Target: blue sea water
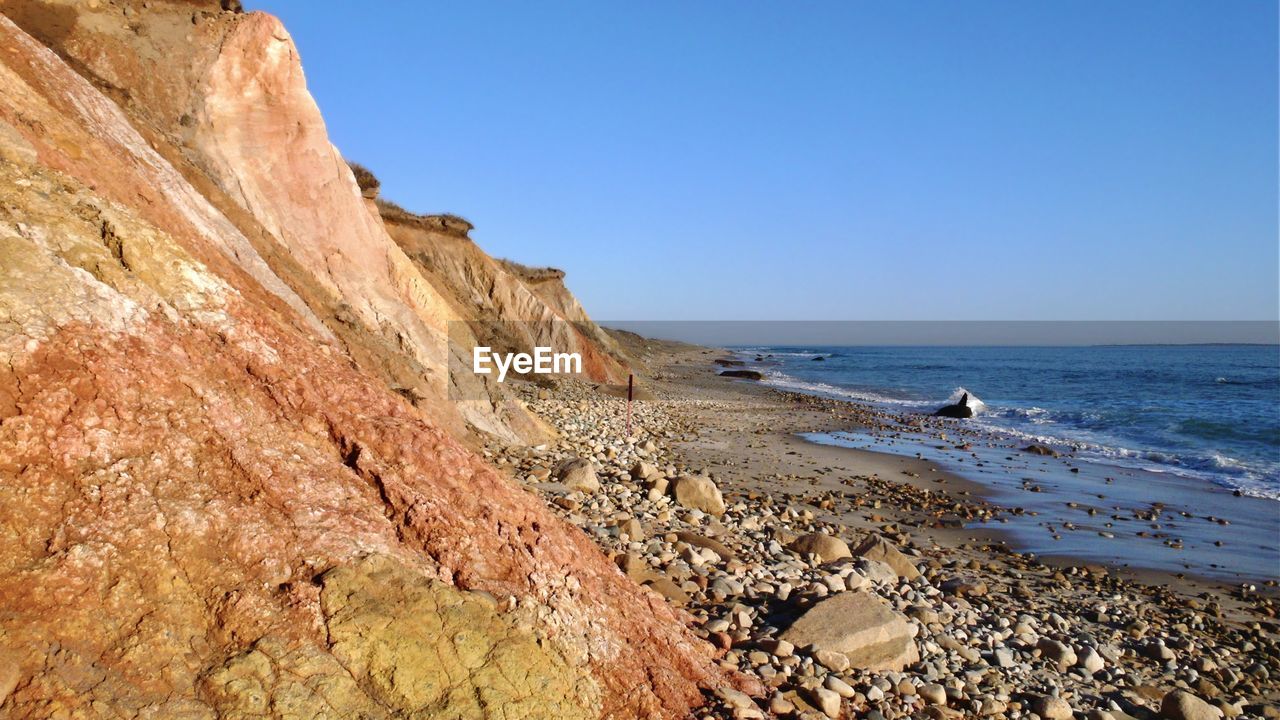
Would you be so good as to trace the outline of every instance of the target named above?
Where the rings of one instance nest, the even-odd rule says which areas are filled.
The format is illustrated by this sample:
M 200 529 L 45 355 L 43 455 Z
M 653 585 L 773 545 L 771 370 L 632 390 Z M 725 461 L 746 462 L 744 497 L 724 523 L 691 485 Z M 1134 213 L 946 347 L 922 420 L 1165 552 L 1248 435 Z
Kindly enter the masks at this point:
M 766 374 L 766 381 L 777 387 L 866 402 L 895 410 L 929 412 L 968 391 L 983 404 L 972 424 L 1014 442 L 1045 444 L 1072 451 L 1079 460 L 1176 475 L 1262 497 L 1280 499 L 1280 346 L 1199 345 L 1193 346 L 1003 347 L 753 347 L 736 349 Z

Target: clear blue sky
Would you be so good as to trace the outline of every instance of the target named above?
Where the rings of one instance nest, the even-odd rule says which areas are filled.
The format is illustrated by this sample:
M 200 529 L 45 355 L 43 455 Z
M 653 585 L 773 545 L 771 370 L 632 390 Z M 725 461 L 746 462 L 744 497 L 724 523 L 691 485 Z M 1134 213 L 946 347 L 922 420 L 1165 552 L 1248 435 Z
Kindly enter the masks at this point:
M 1277 208 L 1277 3 L 1271 0 L 1071 2 L 625 2 L 379 3 L 249 0 L 246 5 L 281 16 L 300 48 L 308 80 L 339 150 L 379 174 L 385 195 L 414 211 L 453 211 L 475 222 L 474 239 L 493 255 L 566 269 L 568 284 L 597 319 L 1276 319 L 1280 314 Z

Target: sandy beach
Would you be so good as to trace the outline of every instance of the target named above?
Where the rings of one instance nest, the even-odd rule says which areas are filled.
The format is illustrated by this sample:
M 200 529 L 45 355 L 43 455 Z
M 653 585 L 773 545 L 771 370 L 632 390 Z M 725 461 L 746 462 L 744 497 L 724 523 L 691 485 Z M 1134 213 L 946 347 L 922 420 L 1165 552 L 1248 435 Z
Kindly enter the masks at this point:
M 1095 717 L 1155 717 L 1169 693 L 1185 690 L 1227 716 L 1273 716 L 1280 689 L 1272 678 L 1277 656 L 1275 584 L 1244 586 L 1188 572 L 1113 567 L 1063 554 L 1018 553 L 1009 529 L 1015 510 L 992 501 L 992 487 L 963 478 L 930 459 L 809 442 L 804 434 L 837 432 L 884 423 L 878 412 L 856 404 L 779 391 L 755 382 L 718 376 L 723 351 L 625 336 L 628 352 L 642 359 L 648 371 L 630 443 L 620 422 L 626 413 L 616 390 L 571 383 L 527 393 L 531 408 L 558 426 L 565 438 L 551 447 L 493 451 L 499 463 L 547 497 L 552 507 L 593 536 L 626 573 L 691 612 L 695 629 L 724 650 L 722 665 L 760 679 L 771 696 L 768 710 L 780 716 L 820 712 L 827 689 L 867 717 L 1068 717 L 1071 710 Z M 844 582 L 871 589 L 915 624 L 922 660 L 891 663 L 878 671 L 826 668 L 814 654 L 779 644 L 789 626 Z M 695 512 L 668 502 L 667 485 L 685 474 L 706 475 L 723 494 L 726 513 Z M 573 456 L 593 459 L 606 489 L 586 494 L 556 482 L 558 462 Z M 897 565 L 922 579 L 877 577 L 879 550 L 857 556 L 872 541 L 887 544 Z M 835 561 L 796 549 L 812 535 L 838 539 Z M 721 717 L 752 717 L 732 695 L 719 696 Z M 647 443 L 653 452 L 628 456 L 628 449 Z M 857 565 L 839 559 L 852 547 Z
M 1039 478 L 1033 490 L 1021 479 L 1051 464 L 1059 466 L 1050 478 L 1086 483 L 1091 470 L 1070 472 L 1071 458 L 1046 458 L 998 448 L 968 470 L 993 478 L 979 483 L 955 471 L 978 450 L 963 441 L 964 426 L 945 428 L 951 441 L 932 448 L 941 460 L 915 456 L 920 443 L 905 442 L 896 428 L 862 444 L 875 450 L 830 444 L 826 437 L 886 424 L 884 414 L 862 405 L 775 390 L 764 384 L 719 377 L 713 359 L 729 356 L 721 351 L 652 342 L 650 362 L 660 368 L 656 382 L 679 394 L 733 407 L 710 406 L 696 414 L 707 435 L 682 446 L 692 460 L 724 478 L 730 487 L 762 492 L 804 495 L 796 486 L 802 482 L 810 495 L 819 489 L 849 489 L 851 480 L 873 478 L 945 495 L 983 509 L 976 517 L 967 517 L 964 530 L 954 527 L 961 517 L 887 502 L 879 514 L 907 524 L 923 539 L 947 547 L 1033 546 L 1041 560 L 1064 565 L 1081 565 L 1105 561 L 1070 551 L 1072 530 L 1063 529 L 1049 506 L 1075 506 L 1076 514 L 1088 518 L 1090 504 L 1068 501 L 1043 486 L 1051 481 Z M 1128 567 L 1107 563 L 1113 573 L 1201 592 L 1206 588 L 1230 588 L 1247 581 L 1266 593 L 1276 589 L 1276 546 L 1250 548 L 1231 541 L 1239 529 L 1213 520 L 1214 505 L 1248 506 L 1246 517 L 1256 518 L 1258 536 L 1274 530 L 1276 503 L 1267 499 L 1233 496 L 1227 490 L 1196 493 L 1182 504 L 1200 511 L 1204 533 L 1180 527 L 1206 546 L 1188 562 L 1234 547 L 1236 553 L 1255 554 L 1257 574 L 1228 578 L 1191 569 L 1161 570 L 1155 553 L 1168 548 L 1155 540 L 1144 545 L 1159 545 L 1142 554 L 1151 562 Z M 1115 500 L 1128 484 L 1134 497 L 1169 501 L 1169 480 L 1157 474 L 1107 467 L 1106 478 L 1093 478 Z M 1054 528 L 1032 543 L 1024 541 L 1026 528 L 1013 529 L 1017 519 L 1039 505 L 1032 527 L 1048 524 Z M 846 513 L 837 519 L 855 529 L 870 528 L 864 516 Z M 1068 540 L 1055 549 L 1054 532 Z M 1096 535 L 1096 528 L 1076 529 L 1082 534 Z M 1074 497 L 1089 492 L 1073 486 Z M 1187 483 L 1178 483 L 1177 491 L 1185 494 Z M 1179 550 L 1185 560 L 1189 539 Z M 1009 459 L 1000 464 L 992 455 Z

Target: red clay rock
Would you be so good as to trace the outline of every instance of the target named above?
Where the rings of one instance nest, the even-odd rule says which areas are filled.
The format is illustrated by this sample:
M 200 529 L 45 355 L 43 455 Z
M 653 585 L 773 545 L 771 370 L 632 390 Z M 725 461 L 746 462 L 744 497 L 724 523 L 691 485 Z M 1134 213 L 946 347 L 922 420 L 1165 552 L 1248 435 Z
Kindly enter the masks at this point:
M 712 663 L 714 649 L 686 630 L 688 618 L 624 577 L 588 539 L 480 460 L 447 431 L 449 418 L 406 403 L 309 304 L 317 291 L 276 274 L 283 264 L 249 228 L 208 185 L 197 186 L 147 143 L 159 137 L 143 109 L 122 110 L 6 18 L 0 20 L 0 143 L 15 162 L 0 163 L 0 608 L 0 709 L 15 719 L 87 712 L 198 718 L 258 712 L 267 705 L 378 717 L 447 708 L 462 717 L 484 717 L 491 711 L 462 701 L 469 687 L 541 717 L 685 717 L 705 688 L 738 682 Z M 131 101 L 199 102 L 200 89 L 180 91 L 178 81 L 139 78 L 157 58 L 104 43 L 115 80 L 132 80 Z M 196 13 L 205 27 L 244 24 L 240 40 L 275 38 L 276 25 L 252 14 L 215 13 L 156 1 L 157 13 Z M 73 19 L 59 51 L 92 54 L 92 40 Z M 278 208 L 266 213 L 258 227 L 282 229 L 299 218 Z M 430 668 L 444 652 L 465 667 L 443 677 Z M 369 267 L 403 280 L 397 261 L 363 258 Z M 415 281 L 386 286 L 411 309 Z M 488 598 L 519 600 L 509 618 Z M 328 275 L 340 294 L 353 278 Z M 479 633 L 461 638 L 450 630 L 463 625 Z M 231 167 L 236 178 L 251 178 L 251 169 Z

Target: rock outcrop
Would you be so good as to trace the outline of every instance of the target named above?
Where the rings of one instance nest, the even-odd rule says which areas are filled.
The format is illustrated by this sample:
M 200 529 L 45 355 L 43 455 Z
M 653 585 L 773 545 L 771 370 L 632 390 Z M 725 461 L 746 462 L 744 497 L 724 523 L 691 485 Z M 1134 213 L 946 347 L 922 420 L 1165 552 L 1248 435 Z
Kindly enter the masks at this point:
M 852 551 L 852 555 L 870 560 L 882 562 L 891 567 L 898 576 L 910 580 L 920 577 L 920 572 L 911 560 L 895 547 L 879 536 L 871 536 Z
M 683 717 L 702 700 L 701 689 L 739 682 L 713 663 L 713 649 L 686 630 L 687 618 L 622 575 L 589 540 L 468 450 L 467 424 L 515 438 L 523 433 L 519 404 L 453 404 L 447 395 L 448 324 L 464 318 L 393 241 L 325 134 L 287 33 L 269 16 L 221 11 L 221 3 L 4 1 L 0 6 L 0 384 L 0 709 L 6 717 L 104 716 L 213 718 L 264 715 L 392 717 L 446 713 L 452 717 Z
M 966 419 L 974 416 L 974 409 L 969 405 L 970 397 L 968 393 L 964 393 L 958 402 L 953 404 L 944 406 L 935 411 L 934 415 L 940 417 L 945 417 L 961 419 Z
M 484 344 L 503 352 L 529 352 L 536 346 L 552 347 L 558 352 L 577 352 L 581 357 L 585 377 L 603 383 L 626 383 L 627 375 L 626 363 L 612 339 L 597 326 L 563 285 L 563 273 L 555 270 L 549 278 L 511 262 L 493 259 L 468 238 L 470 223 L 451 216 L 417 216 L 389 203 L 379 203 L 380 211 L 392 238 L 429 282 L 447 301 L 460 322 L 450 327 L 456 344 Z
M 366 199 L 350 168 L 329 141 L 322 117 L 307 89 L 296 47 L 278 20 L 266 14 L 222 12 L 215 3 L 122 1 L 82 4 L 39 0 L 3 0 L 3 12 L 32 35 L 44 41 L 121 106 L 139 135 L 238 229 L 269 271 L 259 275 L 290 292 L 357 363 L 453 429 L 468 427 L 508 440 L 541 441 L 548 430 L 484 376 L 449 372 L 451 360 L 460 368 L 468 351 L 449 332 L 470 319 L 422 273 L 389 236 L 373 200 Z
M 724 514 L 726 508 L 722 494 L 715 484 L 710 478 L 703 476 L 684 475 L 675 478 L 670 485 L 671 497 L 680 505 L 687 508 L 698 510 L 716 516 Z

